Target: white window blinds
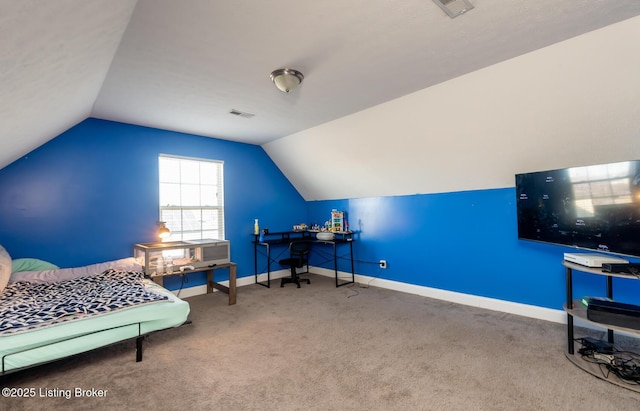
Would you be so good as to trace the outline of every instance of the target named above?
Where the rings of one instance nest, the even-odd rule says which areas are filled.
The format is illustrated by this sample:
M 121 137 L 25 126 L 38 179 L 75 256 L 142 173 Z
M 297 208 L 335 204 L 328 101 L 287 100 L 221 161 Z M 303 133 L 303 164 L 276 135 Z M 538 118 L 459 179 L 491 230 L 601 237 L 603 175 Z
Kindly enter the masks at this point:
M 165 241 L 193 240 L 198 239 L 224 239 L 224 211 L 223 162 L 191 158 L 163 155 L 159 155 L 159 191 L 160 221 L 164 221 L 171 232 L 171 236 Z

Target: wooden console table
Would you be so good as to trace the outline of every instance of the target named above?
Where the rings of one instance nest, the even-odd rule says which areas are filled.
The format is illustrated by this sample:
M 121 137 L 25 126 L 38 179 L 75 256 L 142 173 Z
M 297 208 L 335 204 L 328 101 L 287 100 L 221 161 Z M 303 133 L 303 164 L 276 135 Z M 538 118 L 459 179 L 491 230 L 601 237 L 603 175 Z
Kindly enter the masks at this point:
M 207 272 L 207 294 L 211 294 L 214 288 L 229 295 L 229 305 L 233 305 L 236 304 L 236 263 L 230 262 L 231 263 L 220 264 L 210 267 L 197 268 L 193 270 L 177 271 L 161 274 L 160 275 L 156 274 L 151 275 L 152 280 L 161 286 L 163 285 L 163 277 L 170 276 L 188 274 L 198 272 Z M 220 269 L 226 269 L 229 268 L 229 287 L 225 286 L 219 283 L 215 282 L 214 275 L 215 270 Z

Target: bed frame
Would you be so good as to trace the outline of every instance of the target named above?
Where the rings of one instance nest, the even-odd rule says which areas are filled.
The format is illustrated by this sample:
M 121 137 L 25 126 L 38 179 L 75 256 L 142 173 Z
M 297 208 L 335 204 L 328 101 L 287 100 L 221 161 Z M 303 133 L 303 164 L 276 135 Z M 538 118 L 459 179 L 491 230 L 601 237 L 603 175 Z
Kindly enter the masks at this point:
M 135 322 L 137 323 L 126 324 L 101 330 L 99 330 L 52 343 L 43 344 L 38 346 L 23 350 L 13 352 L 2 356 L 2 366 L 0 376 L 7 375 L 16 372 L 61 360 L 67 358 L 71 358 L 77 355 L 98 350 L 110 346 L 135 339 L 136 349 L 136 362 L 141 362 L 143 358 L 143 342 L 145 337 L 159 331 L 163 331 L 174 327 L 156 330 L 143 334 L 141 332 L 141 322 Z M 86 336 L 93 335 L 112 330 L 131 326 L 136 324 L 138 328 L 138 335 L 134 337 L 128 338 L 91 349 L 90 350 L 66 356 L 62 356 L 58 358 L 47 361 L 32 364 L 28 366 L 16 368 L 9 370 L 5 370 L 5 361 L 7 357 L 18 354 L 60 343 L 86 337 Z M 191 320 L 188 320 L 178 327 L 191 324 Z
M 136 363 L 143 360 L 143 342 L 146 336 L 155 332 L 178 327 L 191 323 L 188 318 L 189 309 L 188 304 L 154 282 L 147 279 L 144 288 L 162 288 L 159 292 L 167 295 L 171 301 L 185 304 L 164 306 L 159 309 L 154 305 L 150 308 L 145 308 L 140 311 L 140 315 L 123 315 L 121 310 L 113 311 L 114 316 L 103 323 L 93 323 L 87 327 L 72 325 L 80 323 L 73 321 L 68 323 L 71 328 L 61 328 L 52 333 L 36 334 L 15 340 L 10 336 L 4 341 L 4 336 L 0 336 L 0 342 L 3 346 L 1 352 L 0 376 L 68 358 L 122 342 L 135 340 L 136 350 Z M 15 281 L 33 281 L 37 283 L 51 283 L 96 275 L 111 270 L 140 274 L 139 266 L 133 258 L 126 258 L 82 267 L 21 273 Z

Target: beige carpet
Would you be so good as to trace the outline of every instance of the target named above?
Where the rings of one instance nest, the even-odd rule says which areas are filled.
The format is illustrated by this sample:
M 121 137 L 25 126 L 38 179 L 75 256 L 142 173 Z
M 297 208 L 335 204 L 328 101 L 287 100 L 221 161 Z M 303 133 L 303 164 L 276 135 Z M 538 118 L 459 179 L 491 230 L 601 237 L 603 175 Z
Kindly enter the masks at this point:
M 228 307 L 226 295 L 218 293 L 190 298 L 193 324 L 151 335 L 145 342 L 144 360 L 136 364 L 134 342 L 125 343 L 4 377 L 1 386 L 63 392 L 72 390 L 71 398 L 38 396 L 28 399 L 0 398 L 0 409 L 16 410 L 86 409 L 105 410 L 153 409 L 180 410 L 572 410 L 640 410 L 640 394 L 603 381 L 577 368 L 564 357 L 566 330 L 562 325 L 433 300 L 422 297 L 375 288 L 346 287 L 336 288 L 331 278 L 312 276 L 312 285 L 267 288 L 255 285 L 238 288 L 238 305 Z M 105 397 L 75 397 L 75 388 L 105 390 Z

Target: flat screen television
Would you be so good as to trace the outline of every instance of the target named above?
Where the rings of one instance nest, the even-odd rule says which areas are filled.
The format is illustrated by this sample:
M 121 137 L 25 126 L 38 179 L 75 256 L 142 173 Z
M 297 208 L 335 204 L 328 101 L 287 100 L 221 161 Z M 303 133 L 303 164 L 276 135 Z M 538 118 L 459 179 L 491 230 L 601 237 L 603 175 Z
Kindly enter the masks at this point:
M 522 239 L 542 242 L 601 252 L 640 257 L 640 160 L 630 161 L 519 174 L 515 175 L 518 230 L 518 237 Z

